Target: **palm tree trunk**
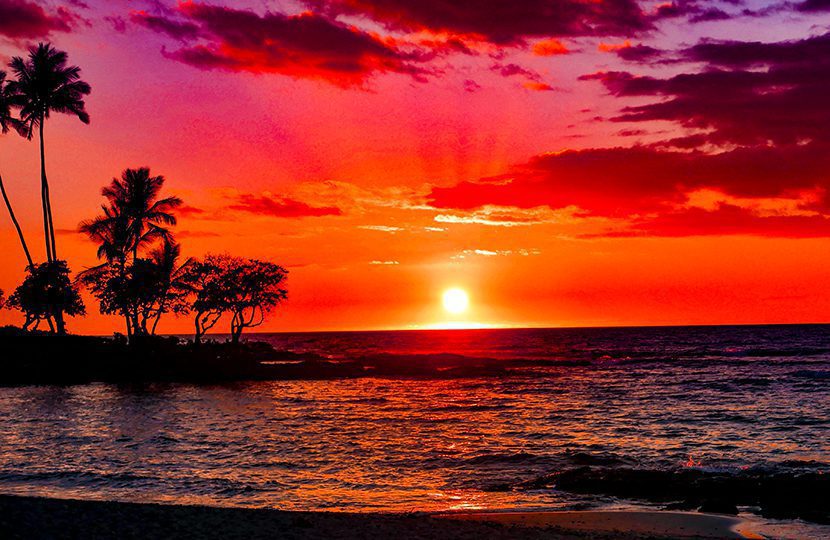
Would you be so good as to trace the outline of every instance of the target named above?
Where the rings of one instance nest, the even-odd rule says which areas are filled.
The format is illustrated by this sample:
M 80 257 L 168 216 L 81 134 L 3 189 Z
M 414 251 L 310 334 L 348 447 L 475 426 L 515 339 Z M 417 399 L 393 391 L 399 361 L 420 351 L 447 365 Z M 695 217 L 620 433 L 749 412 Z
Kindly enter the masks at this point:
M 21 228 L 17 220 L 4 187 L 2 177 L 0 174 L 0 191 L 2 191 L 2 196 L 5 202 L 9 214 L 18 234 L 20 242 L 25 254 L 29 267 L 33 267 L 34 264 L 29 251 Z
M 48 182 L 46 172 L 45 159 L 44 128 L 45 118 L 42 114 L 39 124 L 40 149 L 41 165 L 42 199 L 45 238 L 47 253 L 47 258 L 49 262 L 57 259 L 56 246 L 50 199 Z
M 42 198 L 47 259 L 50 262 L 57 261 L 57 256 L 54 227 L 53 223 L 48 183 L 46 174 L 44 136 L 44 131 L 45 115 L 41 114 L 39 125 L 40 150 L 41 164 Z M 59 310 L 55 314 L 55 320 L 58 334 L 65 334 L 65 326 L 63 318 L 63 312 Z

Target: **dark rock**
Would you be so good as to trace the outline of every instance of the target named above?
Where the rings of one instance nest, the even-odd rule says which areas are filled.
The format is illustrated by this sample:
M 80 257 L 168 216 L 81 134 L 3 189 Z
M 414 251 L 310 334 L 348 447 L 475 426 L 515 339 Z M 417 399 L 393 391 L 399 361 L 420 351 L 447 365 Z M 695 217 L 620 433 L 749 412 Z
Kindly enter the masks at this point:
M 737 507 L 733 502 L 720 499 L 711 499 L 706 501 L 699 507 L 699 512 L 706 513 L 724 514 L 731 515 L 737 515 L 738 511 Z
M 787 519 L 799 518 L 819 523 L 830 523 L 830 475 L 823 471 L 799 472 L 764 469 L 749 469 L 734 473 L 715 472 L 689 468 L 671 470 L 595 467 L 586 466 L 542 476 L 518 485 L 518 489 L 556 489 L 575 493 L 607 495 L 631 499 L 667 503 L 667 509 L 690 510 L 700 506 L 700 511 L 736 515 L 738 505 L 759 507 L 761 515 L 772 518 Z

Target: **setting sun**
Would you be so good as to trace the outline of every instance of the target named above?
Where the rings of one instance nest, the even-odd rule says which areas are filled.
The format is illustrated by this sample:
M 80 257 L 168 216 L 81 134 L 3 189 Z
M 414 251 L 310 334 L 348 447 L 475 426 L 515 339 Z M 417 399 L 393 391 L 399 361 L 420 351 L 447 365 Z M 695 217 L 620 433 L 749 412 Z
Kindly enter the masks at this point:
M 444 309 L 450 313 L 455 314 L 459 314 L 464 312 L 468 309 L 469 303 L 469 298 L 467 293 L 463 289 L 457 288 L 452 288 L 445 291 L 442 297 Z

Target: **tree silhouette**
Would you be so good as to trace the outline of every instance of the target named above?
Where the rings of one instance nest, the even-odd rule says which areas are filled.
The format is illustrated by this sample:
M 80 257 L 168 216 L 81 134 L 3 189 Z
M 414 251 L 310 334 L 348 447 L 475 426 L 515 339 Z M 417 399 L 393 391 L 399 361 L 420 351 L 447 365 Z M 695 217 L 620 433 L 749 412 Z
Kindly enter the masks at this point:
M 64 313 L 71 316 L 85 315 L 85 307 L 77 289 L 73 285 L 69 277 L 69 270 L 65 261 L 53 261 L 34 265 L 28 267 L 26 277 L 9 298 L 8 307 L 18 309 L 24 313 L 26 318 L 23 328 L 28 331 L 33 323 L 35 330 L 43 319 L 48 323 L 50 330 L 63 334 L 65 330 L 63 320 Z
M 203 261 L 195 261 L 186 269 L 182 278 L 189 290 L 194 296 L 191 307 L 194 314 L 194 325 L 195 329 L 194 344 L 199 345 L 203 336 L 218 323 L 221 317 L 227 310 L 225 291 L 226 287 L 224 271 L 227 256 L 219 255 L 207 255 Z
M 6 134 L 12 127 L 16 128 L 19 127 L 19 121 L 11 116 L 11 109 L 13 93 L 11 92 L 11 88 L 6 82 L 6 72 L 0 70 L 0 134 Z M 29 266 L 34 264 L 31 256 L 21 228 L 13 210 L 11 203 L 6 192 L 2 177 L 0 173 L 0 191 L 4 200 L 6 207 L 17 233 Z
M 79 280 L 87 286 L 100 301 L 102 313 L 121 314 L 125 320 L 128 337 L 154 333 L 161 315 L 172 310 L 181 310 L 181 303 L 177 300 L 181 295 L 178 279 L 185 265 L 177 266 L 181 251 L 166 227 L 177 222 L 172 212 L 183 202 L 177 197 L 158 198 L 165 181 L 164 176 L 151 176 L 149 168 L 125 169 L 120 178 L 115 178 L 101 192 L 108 202 L 102 206 L 103 214 L 93 219 L 82 222 L 79 228 L 98 244 L 98 257 L 106 262 L 81 273 Z M 150 252 L 149 258 L 141 258 L 138 253 L 149 248 L 160 239 L 162 243 L 160 247 Z
M 231 325 L 231 337 L 232 343 L 237 344 L 244 329 L 261 325 L 264 321 L 266 315 L 287 297 L 287 291 L 281 287 L 287 276 L 287 270 L 273 263 L 252 259 L 230 268 L 227 277 L 231 285 L 228 299 L 229 309 L 232 316 Z
M 196 343 L 200 342 L 202 335 L 217 323 L 222 314 L 227 313 L 231 314 L 231 342 L 238 345 L 243 329 L 258 326 L 264 322 L 265 316 L 287 297 L 287 292 L 283 287 L 288 272 L 282 267 L 270 262 L 223 255 L 208 255 L 204 261 L 193 264 L 186 273 L 184 278 L 196 296 L 192 306 L 195 313 Z
M 16 76 L 9 84 L 13 105 L 19 108 L 20 122 L 16 130 L 30 141 L 36 129 L 39 133 L 41 169 L 41 194 L 47 262 L 57 260 L 55 235 L 45 160 L 44 125 L 52 112 L 62 113 L 76 116 L 85 124 L 89 124 L 89 116 L 85 109 L 84 96 L 90 93 L 91 89 L 90 85 L 80 79 L 80 68 L 76 66 L 67 66 L 67 54 L 54 48 L 51 44 L 42 43 L 29 49 L 28 58 L 14 57 L 9 65 Z
M 141 306 L 139 323 L 144 334 L 155 334 L 159 320 L 163 314 L 170 312 L 182 314 L 189 310 L 189 306 L 186 300 L 189 293 L 187 286 L 183 279 L 188 266 L 193 262 L 189 259 L 180 264 L 181 246 L 169 238 L 164 238 L 161 245 L 152 250 L 147 259 L 138 259 L 144 262 L 145 271 L 143 281 L 150 290 L 149 300 Z M 152 320 L 152 326 L 148 329 L 148 322 Z

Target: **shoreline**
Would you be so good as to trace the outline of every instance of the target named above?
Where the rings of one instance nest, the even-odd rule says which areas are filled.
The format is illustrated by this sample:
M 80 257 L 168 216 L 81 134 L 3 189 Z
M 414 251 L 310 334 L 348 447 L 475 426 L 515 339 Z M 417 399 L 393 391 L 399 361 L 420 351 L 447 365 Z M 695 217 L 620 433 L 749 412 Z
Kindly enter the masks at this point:
M 439 538 L 469 540 L 485 538 L 504 539 L 517 538 L 559 540 L 597 539 L 722 538 L 764 538 L 751 532 L 745 522 L 738 518 L 708 514 L 629 511 L 536 512 L 380 513 L 358 513 L 236 508 L 186 505 L 103 501 L 0 495 L 0 538 L 55 538 L 214 538 L 233 539 L 284 538 L 288 539 L 323 538 L 341 539 L 374 538 L 418 539 Z

